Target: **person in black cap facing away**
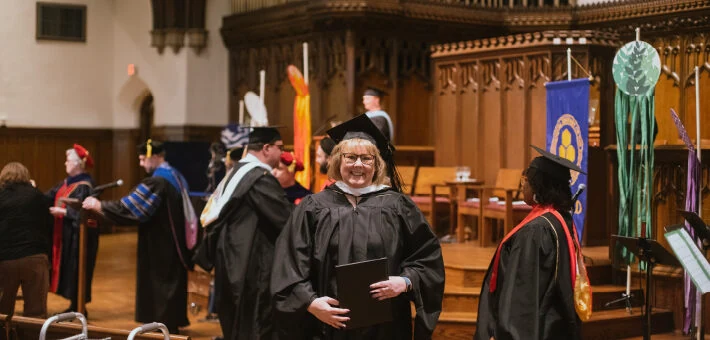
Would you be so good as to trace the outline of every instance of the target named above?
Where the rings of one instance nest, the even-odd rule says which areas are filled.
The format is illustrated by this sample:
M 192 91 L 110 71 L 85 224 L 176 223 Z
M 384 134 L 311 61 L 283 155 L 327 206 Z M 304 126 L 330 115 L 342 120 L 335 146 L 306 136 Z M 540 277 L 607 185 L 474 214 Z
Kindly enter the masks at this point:
M 363 97 L 363 104 L 366 110 L 367 115 L 387 139 L 392 142 L 394 141 L 394 127 L 390 117 L 381 107 L 380 100 L 386 94 L 382 89 L 370 86 L 365 91 Z
M 570 188 L 570 170 L 585 174 L 579 167 L 565 159 L 533 146 L 542 155 L 533 160 L 522 176 L 521 183 L 525 202 L 534 207 L 529 215 L 502 240 L 489 267 L 481 290 L 475 339 L 479 340 L 530 339 L 580 339 L 581 316 L 589 316 L 591 306 L 579 303 L 575 298 L 575 288 L 590 293 L 586 275 L 578 275 L 577 271 L 585 273 L 579 245 L 570 211 L 574 204 Z
M 393 161 L 393 147 L 366 115 L 361 115 L 327 131 L 336 143 L 329 164 L 329 176 L 338 181 L 319 193 L 305 197 L 297 207 L 277 242 L 271 285 L 275 308 L 274 319 L 280 339 L 430 339 L 441 311 L 444 286 L 444 270 L 440 245 L 421 212 L 407 195 L 402 194 Z M 391 299 L 392 321 L 362 328 L 348 329 L 348 310 L 339 306 L 334 266 L 383 257 L 388 257 L 389 280 L 371 283 L 370 292 L 373 299 Z M 416 316 L 413 327 L 410 302 L 415 302 Z
M 187 182 L 183 176 L 165 161 L 165 149 L 163 143 L 149 140 L 138 146 L 140 166 L 153 176 L 145 178 L 128 195 L 117 201 L 100 201 L 93 197 L 86 198 L 83 202 L 84 209 L 103 213 L 107 219 L 118 225 L 138 225 L 137 287 L 136 294 L 135 320 L 142 323 L 157 322 L 165 324 L 172 333 L 178 334 L 178 328 L 190 325 L 186 314 L 187 294 L 187 271 L 193 268 L 191 258 L 197 230 L 197 220 L 189 198 Z
M 292 207 L 278 181 L 270 172 L 278 165 L 283 148 L 283 142 L 277 129 L 272 127 L 256 127 L 249 133 L 248 154 L 237 163 L 220 184 L 202 212 L 201 221 L 207 227 L 206 235 L 196 253 L 195 262 L 206 270 L 215 269 L 215 299 L 224 339 L 272 339 L 271 300 L 269 289 L 270 267 L 273 261 L 275 242 L 290 215 Z

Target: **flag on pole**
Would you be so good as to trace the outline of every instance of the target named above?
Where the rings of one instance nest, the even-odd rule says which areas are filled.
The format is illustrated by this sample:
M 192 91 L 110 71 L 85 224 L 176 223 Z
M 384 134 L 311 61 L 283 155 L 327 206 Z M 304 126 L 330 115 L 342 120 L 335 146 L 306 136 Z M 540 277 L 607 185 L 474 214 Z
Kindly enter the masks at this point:
M 589 96 L 590 90 L 588 78 L 579 79 L 550 82 L 545 85 L 547 90 L 547 137 L 546 146 L 548 151 L 572 162 L 587 172 L 588 140 Z M 573 218 L 579 239 L 581 243 L 586 213 L 587 192 L 583 191 L 576 202 L 573 210 Z M 587 175 L 576 172 L 571 172 L 571 192 L 575 194 L 581 184 L 587 185 Z
M 296 93 L 294 104 L 294 153 L 297 159 L 302 161 L 304 166 L 304 170 L 295 174 L 296 179 L 303 187 L 310 188 L 310 178 L 311 174 L 310 165 L 311 123 L 310 100 L 309 88 L 302 74 L 297 67 L 293 65 L 289 65 L 287 69 L 289 80 Z

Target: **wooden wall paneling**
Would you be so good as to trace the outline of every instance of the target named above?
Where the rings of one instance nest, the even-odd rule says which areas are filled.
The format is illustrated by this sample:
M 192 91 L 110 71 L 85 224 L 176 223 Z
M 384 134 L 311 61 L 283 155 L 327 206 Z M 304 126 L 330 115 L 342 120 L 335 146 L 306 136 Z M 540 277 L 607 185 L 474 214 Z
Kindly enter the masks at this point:
M 112 171 L 112 177 L 116 179 L 123 179 L 125 185 L 111 190 L 102 195 L 102 199 L 110 198 L 115 199 L 127 195 L 133 187 L 137 185 L 140 180 L 145 176 L 145 171 L 139 167 L 138 157 L 136 149 L 138 142 L 138 131 L 130 129 L 120 129 L 113 132 L 112 154 L 114 155 Z
M 436 90 L 437 98 L 436 102 L 435 141 L 436 148 L 435 157 L 435 166 L 455 166 L 455 151 L 458 146 L 455 139 L 457 126 L 450 123 L 456 120 L 456 109 L 458 89 L 460 88 L 460 73 L 458 64 L 451 63 L 439 65 L 437 71 L 437 81 Z
M 542 53 L 540 54 L 533 54 L 528 57 L 530 80 L 528 88 L 529 96 L 530 124 L 525 128 L 529 135 L 529 143 L 538 146 L 544 146 L 546 143 L 546 121 L 547 117 L 546 106 L 546 94 L 545 83 L 551 80 L 551 57 L 549 53 Z M 527 161 L 524 167 L 537 155 L 530 152 L 529 148 L 526 146 L 527 154 Z
M 528 66 L 525 61 L 524 56 L 515 56 L 515 57 L 503 59 L 505 77 L 502 86 L 502 106 L 504 109 L 502 113 L 502 122 L 501 130 L 504 137 L 501 142 L 504 147 L 504 154 L 505 158 L 501 165 L 506 168 L 517 168 L 522 169 L 528 166 L 528 162 L 525 158 L 526 153 L 520 151 L 528 149 L 529 141 L 524 131 L 526 130 L 526 111 L 527 107 L 526 103 L 526 87 L 525 70 Z M 536 130 L 545 125 L 533 122 L 532 130 Z
M 274 100 L 277 104 L 275 110 L 269 115 L 275 119 L 274 124 L 275 122 L 284 127 L 279 130 L 285 144 L 293 145 L 294 131 L 294 104 L 296 93 L 288 79 L 282 79 Z
M 483 143 L 484 148 L 480 155 L 479 160 L 483 165 L 483 178 L 486 183 L 495 183 L 496 176 L 499 168 L 503 166 L 501 162 L 501 155 L 503 151 L 501 144 L 504 138 L 501 128 L 503 118 L 501 104 L 501 88 L 500 73 L 501 65 L 499 59 L 489 59 L 487 60 L 481 60 L 482 74 L 482 90 L 480 110 L 483 114 L 481 116 L 481 120 Z
M 342 122 L 350 118 L 350 111 L 345 100 L 347 97 L 347 92 L 346 75 L 342 72 L 338 72 L 331 77 L 328 81 L 324 93 L 325 104 L 324 105 L 324 111 L 328 112 L 328 116 L 335 116 L 335 120 Z
M 699 69 L 700 90 L 701 92 L 700 99 L 701 125 L 700 130 L 701 138 L 706 139 L 710 136 L 710 124 L 707 123 L 710 118 L 710 96 L 701 94 L 710 90 L 710 54 L 710 32 L 699 32 L 694 33 L 687 37 L 686 44 L 683 56 L 684 61 L 682 66 L 684 71 L 683 90 L 685 99 L 684 122 L 691 140 L 697 140 L 696 125 L 696 113 L 695 76 L 694 69 L 697 65 Z
M 430 123 L 430 92 L 428 83 L 415 76 L 412 76 L 399 80 L 397 93 L 401 94 L 394 100 L 398 111 L 395 117 L 391 117 L 395 126 L 395 145 L 432 145 L 433 143 L 431 136 L 433 129 Z
M 461 137 L 459 145 L 462 150 L 461 157 L 461 165 L 469 166 L 471 170 L 471 178 L 482 178 L 483 174 L 482 163 L 478 161 L 478 155 L 482 152 L 480 131 L 481 131 L 480 95 L 480 77 L 479 66 L 477 62 L 473 61 L 461 64 L 461 75 L 462 85 L 460 93 L 461 99 Z
M 658 130 L 657 141 L 666 141 L 670 144 L 676 144 L 679 142 L 678 133 L 670 114 L 670 108 L 675 109 L 681 117 L 681 119 L 685 124 L 685 120 L 682 115 L 685 110 L 681 110 L 681 102 L 683 95 L 681 88 L 681 74 L 686 73 L 681 71 L 682 64 L 681 60 L 682 56 L 680 52 L 681 48 L 681 39 L 678 35 L 669 37 L 657 38 L 653 42 L 661 58 L 662 70 L 660 77 L 655 89 L 655 115 L 658 125 Z

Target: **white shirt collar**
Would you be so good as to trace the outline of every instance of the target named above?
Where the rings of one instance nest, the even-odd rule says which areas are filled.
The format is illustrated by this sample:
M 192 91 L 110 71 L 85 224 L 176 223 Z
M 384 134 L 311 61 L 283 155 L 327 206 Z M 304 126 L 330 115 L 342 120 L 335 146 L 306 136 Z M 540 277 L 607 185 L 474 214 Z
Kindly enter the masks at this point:
M 337 181 L 335 184 L 344 192 L 351 195 L 359 197 L 363 195 L 381 190 L 390 186 L 380 184 L 379 186 L 374 184 L 363 188 L 353 188 L 348 185 L 342 181 Z
M 267 164 L 260 161 L 257 157 L 250 153 L 246 153 L 248 154 L 239 161 L 241 163 L 250 163 L 252 162 L 259 163 L 259 166 L 268 170 L 268 171 L 272 171 L 272 167 Z

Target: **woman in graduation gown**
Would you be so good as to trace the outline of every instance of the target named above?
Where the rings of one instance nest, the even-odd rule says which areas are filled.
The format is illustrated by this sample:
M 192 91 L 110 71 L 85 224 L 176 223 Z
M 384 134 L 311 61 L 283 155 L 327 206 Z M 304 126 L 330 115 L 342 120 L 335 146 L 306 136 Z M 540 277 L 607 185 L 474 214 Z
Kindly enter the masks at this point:
M 570 189 L 570 169 L 582 173 L 581 169 L 567 160 L 533 146 L 542 156 L 535 158 L 525 171 L 521 181 L 525 202 L 533 207 L 532 212 L 501 241 L 487 272 L 480 296 L 476 334 L 473 339 L 479 340 L 538 339 L 580 339 L 581 322 L 575 307 L 574 285 L 577 278 L 577 261 L 580 250 L 570 212 L 574 204 Z
M 421 212 L 409 198 L 401 193 L 392 158 L 393 147 L 364 114 L 327 131 L 338 144 L 333 151 L 329 166 L 329 176 L 338 181 L 320 193 L 305 197 L 295 210 L 277 241 L 271 284 L 275 310 L 275 324 L 282 339 L 430 339 L 441 311 L 444 285 L 444 270 L 440 245 Z M 370 285 L 372 299 L 391 299 L 392 321 L 358 329 L 348 329 L 348 309 L 338 308 L 335 265 L 387 257 L 390 279 Z M 409 301 L 415 302 L 416 316 L 413 324 Z
M 49 211 L 54 217 L 54 223 L 52 253 L 52 268 L 50 282 L 50 291 L 70 300 L 71 304 L 65 312 L 78 311 L 77 293 L 78 279 L 80 212 L 64 204 L 60 199 L 67 198 L 75 199 L 81 202 L 91 194 L 94 185 L 93 178 L 85 171 L 93 166 L 93 160 L 88 151 L 80 145 L 74 144 L 72 148 L 66 151 L 66 157 L 65 166 L 68 177 L 45 194 L 53 204 Z M 91 286 L 98 248 L 99 238 L 99 231 L 96 221 L 88 220 L 86 224 L 87 241 L 86 245 L 85 302 L 91 302 Z

